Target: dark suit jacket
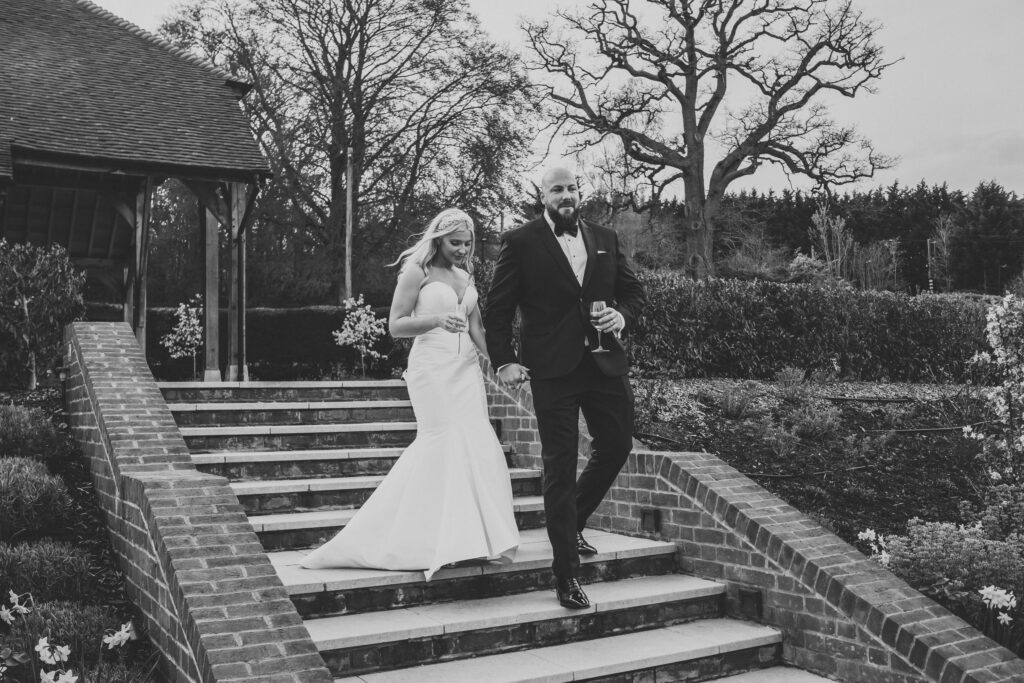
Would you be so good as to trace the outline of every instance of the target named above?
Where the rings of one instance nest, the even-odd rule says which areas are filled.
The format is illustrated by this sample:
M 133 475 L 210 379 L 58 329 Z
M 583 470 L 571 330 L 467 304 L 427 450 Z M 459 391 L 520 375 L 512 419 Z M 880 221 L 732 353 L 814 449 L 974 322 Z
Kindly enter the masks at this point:
M 587 250 L 587 265 L 582 285 L 577 281 L 570 264 L 546 220 L 542 217 L 504 233 L 488 296 L 484 322 L 488 352 L 495 369 L 509 363 L 520 362 L 529 369 L 532 379 L 547 379 L 567 375 L 579 364 L 585 351 L 584 338 L 589 338 L 592 346 L 597 342 L 597 333 L 589 321 L 588 304 L 601 299 L 624 315 L 627 330 L 633 327 L 645 302 L 643 289 L 620 247 L 616 233 L 611 229 L 580 221 L 582 237 Z M 620 376 L 629 372 L 624 348 L 612 333 L 604 333 L 601 343 L 612 352 L 592 355 L 603 373 L 610 376 Z M 512 325 L 517 306 L 521 312 L 521 351 L 518 360 L 512 344 Z

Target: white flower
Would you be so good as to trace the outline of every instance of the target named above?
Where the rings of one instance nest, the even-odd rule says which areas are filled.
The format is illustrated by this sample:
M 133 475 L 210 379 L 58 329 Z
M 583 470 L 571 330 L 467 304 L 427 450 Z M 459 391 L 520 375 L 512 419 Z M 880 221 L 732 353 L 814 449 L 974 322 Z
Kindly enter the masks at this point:
M 862 532 L 858 533 L 858 539 L 862 541 L 874 542 L 876 539 L 876 534 L 874 530 L 869 528 Z
M 1013 620 L 1006 612 L 1001 612 L 997 618 L 1000 623 L 1005 626 L 1009 625 Z
M 878 558 L 879 563 L 884 567 L 888 567 L 890 563 L 891 556 L 888 552 L 883 550 L 879 555 Z
M 40 660 L 49 665 L 53 665 L 67 661 L 70 655 L 70 648 L 67 646 L 49 645 L 47 637 L 41 637 L 37 643 L 34 649 L 38 653 Z
M 0 606 L 0 620 L 4 621 L 5 623 L 9 624 L 13 623 L 14 617 L 11 611 L 5 606 Z
M 122 625 L 121 629 L 109 635 L 103 637 L 103 641 L 109 649 L 122 646 L 130 640 L 138 639 L 135 632 L 132 621 Z

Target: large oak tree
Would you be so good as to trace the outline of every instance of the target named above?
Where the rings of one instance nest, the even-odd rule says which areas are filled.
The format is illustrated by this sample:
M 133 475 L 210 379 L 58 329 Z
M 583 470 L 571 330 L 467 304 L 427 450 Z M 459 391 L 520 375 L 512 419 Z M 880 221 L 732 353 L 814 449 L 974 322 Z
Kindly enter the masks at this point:
M 889 65 L 876 41 L 878 24 L 865 19 L 849 0 L 596 0 L 581 12 L 558 12 L 556 19 L 524 25 L 534 55 L 533 68 L 545 74 L 547 100 L 558 127 L 571 135 L 573 151 L 616 141 L 630 160 L 618 169 L 656 201 L 669 186 L 682 181 L 688 265 L 695 276 L 713 273 L 712 237 L 725 193 L 730 184 L 768 164 L 778 165 L 788 174 L 804 175 L 826 188 L 866 178 L 893 164 L 852 128 L 832 121 L 824 104 L 827 94 L 853 97 L 870 89 Z

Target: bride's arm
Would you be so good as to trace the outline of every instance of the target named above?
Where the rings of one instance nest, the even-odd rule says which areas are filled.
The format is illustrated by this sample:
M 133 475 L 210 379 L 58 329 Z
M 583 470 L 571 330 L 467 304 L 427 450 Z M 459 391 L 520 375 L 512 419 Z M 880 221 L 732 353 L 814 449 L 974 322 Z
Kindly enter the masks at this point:
M 487 357 L 487 350 L 485 334 L 482 322 L 482 317 L 478 306 L 475 306 L 469 317 L 469 325 L 468 332 L 473 342 L 484 357 Z
M 414 337 L 440 326 L 444 323 L 444 315 L 433 315 L 413 318 L 412 313 L 415 307 L 423 281 L 426 277 L 423 272 L 416 267 L 412 267 L 400 273 L 394 293 L 389 316 L 389 332 L 394 338 Z

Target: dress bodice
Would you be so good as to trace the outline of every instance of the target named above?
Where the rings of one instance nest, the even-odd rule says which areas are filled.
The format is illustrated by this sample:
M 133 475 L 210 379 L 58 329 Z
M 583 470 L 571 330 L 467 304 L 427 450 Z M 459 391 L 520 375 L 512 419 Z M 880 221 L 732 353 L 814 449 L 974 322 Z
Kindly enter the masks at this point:
M 432 280 L 421 287 L 414 311 L 416 316 L 429 315 L 454 311 L 456 306 L 459 301 L 458 294 L 452 286 L 445 282 L 438 280 Z M 472 311 L 477 302 L 478 294 L 474 286 L 470 284 L 466 289 L 461 302 L 465 304 L 467 313 Z

